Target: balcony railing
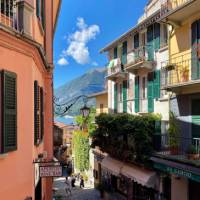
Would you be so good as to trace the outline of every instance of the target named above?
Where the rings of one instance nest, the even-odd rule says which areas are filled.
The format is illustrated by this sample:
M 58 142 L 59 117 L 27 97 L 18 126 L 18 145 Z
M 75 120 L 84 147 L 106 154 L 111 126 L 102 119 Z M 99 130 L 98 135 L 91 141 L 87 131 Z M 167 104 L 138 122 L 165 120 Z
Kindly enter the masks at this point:
M 121 64 L 121 60 L 118 58 L 116 59 L 114 59 L 110 61 L 108 68 L 108 76 L 115 74 L 119 72 L 124 72 L 124 69 Z
M 167 13 L 176 9 L 189 2 L 194 1 L 192 0 L 162 0 L 161 7 L 161 15 L 165 15 Z
M 166 88 L 178 86 L 186 85 L 190 83 L 196 82 L 196 81 L 200 80 L 200 78 L 198 70 L 200 63 L 198 55 L 194 57 L 191 58 L 192 54 L 190 52 L 189 54 L 185 54 L 177 57 L 175 57 L 170 60 L 166 61 L 162 63 L 161 78 L 161 84 L 162 88 Z
M 172 160 L 185 162 L 198 165 L 200 166 L 200 138 L 196 138 L 178 137 L 174 137 L 170 136 L 167 134 L 163 135 L 155 136 L 154 139 L 154 148 L 155 148 L 157 152 L 156 155 L 158 156 L 165 157 L 168 159 Z
M 1 10 L 0 19 L 0 25 L 10 29 L 13 30 L 17 31 L 21 33 L 24 33 L 30 36 L 32 35 L 32 21 L 33 9 L 26 1 L 10 0 L 0 0 L 0 12 Z
M 18 24 L 17 5 L 16 0 L 0 0 L 0 8 L 1 12 L 0 19 L 0 23 L 4 25 L 12 28 L 18 30 Z
M 127 62 L 126 67 L 129 68 L 131 66 L 136 66 L 145 62 L 152 61 L 154 60 L 154 50 L 152 46 L 145 45 L 147 46 L 140 46 L 139 48 L 131 50 L 128 54 L 127 57 Z

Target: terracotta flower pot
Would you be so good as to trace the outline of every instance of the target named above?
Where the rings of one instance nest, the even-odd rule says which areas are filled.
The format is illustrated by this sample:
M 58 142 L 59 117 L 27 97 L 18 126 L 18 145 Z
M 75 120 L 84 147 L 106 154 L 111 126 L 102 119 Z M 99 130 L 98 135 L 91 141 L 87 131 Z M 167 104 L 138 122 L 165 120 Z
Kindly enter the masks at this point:
M 199 154 L 187 154 L 188 159 L 191 160 L 198 160 L 200 158 Z

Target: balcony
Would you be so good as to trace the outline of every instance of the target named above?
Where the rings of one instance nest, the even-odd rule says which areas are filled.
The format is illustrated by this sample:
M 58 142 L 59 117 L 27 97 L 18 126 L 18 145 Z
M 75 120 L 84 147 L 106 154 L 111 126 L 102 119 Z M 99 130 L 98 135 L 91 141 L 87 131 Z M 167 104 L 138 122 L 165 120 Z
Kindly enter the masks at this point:
M 1 10 L 0 19 L 0 25 L 6 29 L 10 31 L 15 31 L 21 33 L 26 34 L 30 36 L 32 35 L 32 21 L 33 9 L 26 1 L 8 0 L 0 0 L 0 12 Z
M 167 90 L 177 93 L 183 92 L 182 90 L 187 93 L 187 91 L 195 92 L 196 88 L 199 86 L 200 82 L 200 73 L 199 69 L 200 63 L 198 56 L 195 58 L 191 58 L 191 53 L 187 54 L 184 54 L 180 56 L 175 57 L 170 60 L 166 61 L 162 63 L 161 76 L 161 88 Z
M 182 22 L 190 17 L 195 14 L 199 12 L 200 2 L 199 0 L 163 0 L 161 7 L 161 19 L 159 20 L 171 23 L 172 25 L 179 26 L 181 22 Z
M 158 137 L 157 135 L 154 141 L 154 148 L 157 150 L 154 156 L 157 157 L 177 162 L 194 165 L 196 166 L 200 166 L 200 138 L 196 138 L 176 137 L 171 137 L 167 134 L 159 136 Z
M 137 70 L 141 68 L 145 68 L 151 70 L 153 68 L 154 64 L 154 52 L 152 47 L 150 46 L 142 46 L 138 48 L 130 51 L 127 56 L 127 64 L 125 65 L 125 69 L 130 72 L 135 73 L 137 73 Z
M 125 72 L 124 68 L 121 63 L 121 61 L 118 57 L 117 59 L 114 59 L 110 61 L 108 68 L 108 74 L 106 78 L 109 80 L 116 81 L 116 79 L 125 79 L 127 75 L 127 72 Z

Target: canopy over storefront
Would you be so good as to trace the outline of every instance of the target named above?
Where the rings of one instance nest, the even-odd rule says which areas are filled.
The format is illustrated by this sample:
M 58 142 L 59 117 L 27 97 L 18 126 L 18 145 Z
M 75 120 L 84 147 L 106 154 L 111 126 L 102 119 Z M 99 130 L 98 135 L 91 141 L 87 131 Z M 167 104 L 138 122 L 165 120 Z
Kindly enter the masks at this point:
M 129 165 L 108 156 L 104 158 L 101 164 L 103 169 L 107 170 L 110 173 L 116 176 L 118 176 L 122 175 L 144 186 L 151 188 L 155 188 L 157 180 L 157 177 L 156 172 L 146 169 L 139 167 L 135 165 Z
M 142 168 L 135 165 L 124 165 L 121 171 L 121 174 L 127 177 L 144 186 L 152 188 L 155 188 L 157 177 L 156 173 L 153 171 Z
M 108 156 L 104 158 L 101 164 L 103 166 L 101 167 L 107 170 L 112 174 L 116 176 L 119 176 L 121 171 L 121 167 L 122 168 L 124 164 L 121 162 Z

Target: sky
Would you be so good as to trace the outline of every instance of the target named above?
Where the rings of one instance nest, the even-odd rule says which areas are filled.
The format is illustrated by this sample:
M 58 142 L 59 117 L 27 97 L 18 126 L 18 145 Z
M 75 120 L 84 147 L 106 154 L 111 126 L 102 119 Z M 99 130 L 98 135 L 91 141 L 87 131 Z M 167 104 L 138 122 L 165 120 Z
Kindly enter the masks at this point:
M 106 54 L 100 54 L 99 51 L 109 43 L 116 39 L 122 34 L 132 28 L 136 24 L 138 19 L 143 13 L 147 0 L 62 0 L 61 8 L 54 39 L 54 63 L 55 67 L 54 74 L 54 88 L 58 88 L 60 86 L 94 68 L 105 67 L 108 62 Z

